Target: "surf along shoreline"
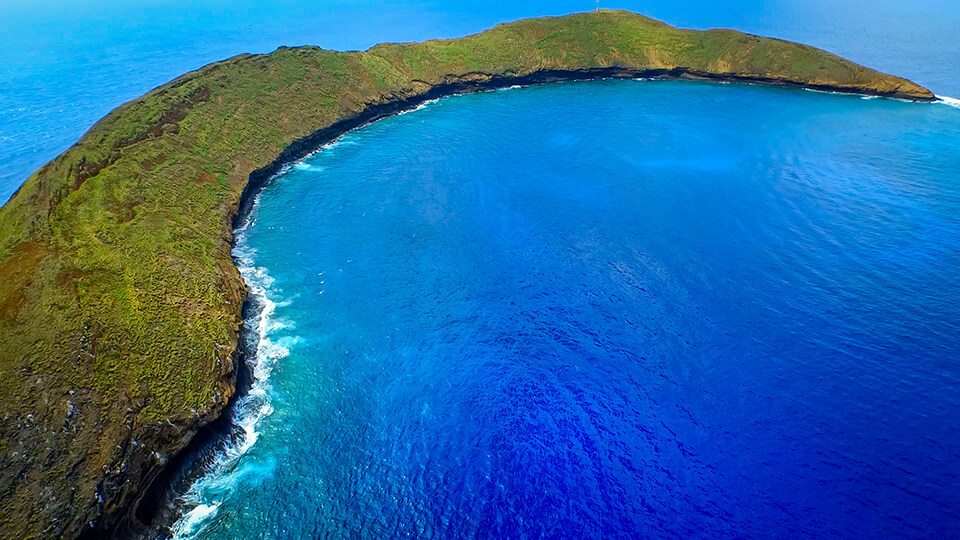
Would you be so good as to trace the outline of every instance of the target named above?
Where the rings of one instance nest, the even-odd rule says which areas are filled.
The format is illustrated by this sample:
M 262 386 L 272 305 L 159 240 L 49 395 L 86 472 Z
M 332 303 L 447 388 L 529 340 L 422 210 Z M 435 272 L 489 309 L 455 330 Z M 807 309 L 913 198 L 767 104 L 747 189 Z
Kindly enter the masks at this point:
M 436 85 L 421 94 L 370 105 L 354 116 L 331 124 L 291 143 L 270 163 L 252 172 L 232 219 L 232 246 L 235 250 L 237 235 L 248 223 L 260 195 L 275 178 L 292 166 L 331 145 L 345 135 L 381 120 L 412 111 L 425 104 L 442 98 L 507 89 L 568 82 L 584 82 L 608 79 L 627 80 L 663 80 L 742 84 L 811 90 L 829 93 L 878 97 L 931 104 L 939 99 L 825 85 L 807 84 L 780 79 L 717 74 L 680 68 L 670 69 L 630 69 L 611 67 L 573 70 L 543 70 L 524 76 L 490 76 L 484 79 L 464 80 Z M 246 324 L 263 316 L 264 301 L 247 292 L 242 309 L 244 324 L 239 332 L 234 372 L 236 376 L 233 395 L 214 420 L 200 428 L 187 445 L 164 465 L 124 520 L 119 523 L 116 531 L 125 536 L 148 532 L 162 536 L 170 533 L 171 528 L 183 515 L 183 504 L 178 502 L 192 484 L 210 472 L 209 465 L 229 445 L 241 442 L 242 430 L 237 422 L 238 404 L 250 391 L 255 381 L 254 372 L 258 357 L 259 337 L 256 325 Z M 240 262 L 234 254 L 233 259 L 238 268 Z

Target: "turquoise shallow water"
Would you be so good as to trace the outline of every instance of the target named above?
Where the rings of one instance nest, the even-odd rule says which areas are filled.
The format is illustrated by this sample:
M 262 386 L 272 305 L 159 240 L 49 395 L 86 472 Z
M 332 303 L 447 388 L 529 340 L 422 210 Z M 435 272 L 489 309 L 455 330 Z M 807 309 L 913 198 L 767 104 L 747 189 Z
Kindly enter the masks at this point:
M 960 532 L 960 173 L 960 110 L 941 104 L 919 104 L 747 86 L 645 81 L 605 81 L 537 87 L 450 98 L 361 129 L 284 172 L 262 194 L 247 226 L 239 232 L 235 254 L 264 311 L 248 325 L 261 339 L 254 387 L 236 411 L 244 432 L 184 497 L 186 515 L 177 525 L 179 536 L 201 538 L 425 537 L 569 538 L 692 537 L 956 537 Z

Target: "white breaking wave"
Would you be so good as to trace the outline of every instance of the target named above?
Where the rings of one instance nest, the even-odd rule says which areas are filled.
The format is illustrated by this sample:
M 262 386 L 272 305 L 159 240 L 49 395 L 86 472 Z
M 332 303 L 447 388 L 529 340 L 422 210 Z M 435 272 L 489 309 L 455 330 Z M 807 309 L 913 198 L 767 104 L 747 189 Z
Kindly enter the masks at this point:
M 210 518 L 216 515 L 219 505 L 217 504 L 208 505 L 204 504 L 200 504 L 181 518 L 175 526 L 175 531 L 174 538 L 187 538 L 197 533 L 202 529 L 202 525 Z
M 317 165 L 313 165 L 306 161 L 306 157 L 305 159 L 298 162 L 292 166 L 293 169 L 307 171 L 317 172 L 321 172 L 325 169 L 322 167 Z
M 323 171 L 323 167 L 309 163 L 310 158 L 322 151 L 335 151 L 337 147 L 355 145 L 356 141 L 352 140 L 350 136 L 353 130 L 351 130 L 322 145 L 295 161 L 283 164 L 279 171 L 271 178 L 271 182 L 293 169 L 300 170 Z M 246 229 L 247 225 L 243 225 L 234 232 L 238 234 Z M 234 250 L 234 256 L 238 257 L 236 250 Z
M 937 99 L 936 103 L 940 103 L 956 108 L 960 109 L 960 99 L 944 96 L 937 96 L 936 95 Z
M 216 514 L 220 506 L 236 489 L 241 478 L 246 474 L 261 472 L 249 466 L 241 466 L 241 458 L 256 444 L 259 434 L 257 427 L 262 420 L 272 414 L 270 376 L 275 364 L 289 354 L 289 347 L 296 342 L 295 338 L 278 338 L 275 332 L 290 326 L 276 318 L 275 311 L 278 306 L 286 306 L 290 302 L 278 302 L 271 298 L 278 294 L 273 288 L 273 280 L 264 268 L 255 266 L 253 259 L 255 251 L 247 245 L 244 233 L 249 224 L 237 229 L 237 243 L 233 253 L 239 269 L 250 289 L 250 297 L 262 307 L 259 315 L 251 321 L 259 340 L 256 353 L 251 364 L 253 379 L 249 392 L 239 399 L 233 411 L 233 421 L 242 431 L 208 466 L 204 474 L 196 480 L 181 499 L 186 509 L 173 526 L 173 539 L 180 540 L 192 538 L 199 534 Z
M 196 537 L 216 515 L 221 504 L 235 491 L 242 476 L 248 473 L 265 473 L 263 469 L 241 466 L 240 460 L 256 443 L 259 437 L 257 427 L 262 420 L 275 412 L 271 404 L 269 378 L 275 364 L 289 354 L 289 348 L 296 340 L 276 338 L 275 331 L 290 327 L 274 316 L 276 308 L 290 303 L 273 300 L 277 293 L 272 288 L 274 281 L 265 268 L 256 266 L 254 260 L 256 253 L 247 243 L 245 232 L 254 220 L 252 216 L 235 231 L 236 244 L 232 252 L 239 270 L 249 288 L 249 296 L 262 308 L 254 321 L 258 341 L 257 350 L 251 366 L 253 380 L 248 393 L 238 400 L 234 410 L 233 422 L 242 431 L 213 461 L 182 497 L 184 510 L 172 528 L 173 540 L 186 540 Z M 284 165 L 274 178 L 281 176 L 292 169 L 309 170 L 323 170 L 318 166 L 309 163 L 310 158 L 322 151 L 330 151 L 340 146 L 353 144 L 346 133 L 319 147 L 295 162 Z M 401 114 L 423 109 L 439 100 L 433 98 Z M 253 205 L 258 205 L 259 194 Z
M 824 90 L 813 88 L 806 87 L 802 87 L 801 90 L 817 93 L 837 95 L 844 95 L 844 93 L 828 90 Z M 864 95 L 860 97 L 865 97 Z
M 435 99 L 431 99 L 424 102 L 411 109 L 407 109 L 396 114 L 399 116 L 424 109 L 440 100 L 440 97 Z

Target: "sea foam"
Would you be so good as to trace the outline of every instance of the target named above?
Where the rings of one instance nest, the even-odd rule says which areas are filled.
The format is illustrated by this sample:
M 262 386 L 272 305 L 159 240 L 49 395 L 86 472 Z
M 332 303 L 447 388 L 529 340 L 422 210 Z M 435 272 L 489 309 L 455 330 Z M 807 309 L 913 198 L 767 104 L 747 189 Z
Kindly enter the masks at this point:
M 428 107 L 433 104 L 437 103 L 441 98 L 436 98 L 427 100 L 410 109 L 404 110 L 397 113 L 398 116 L 422 110 Z
M 937 96 L 937 103 L 941 103 L 952 107 L 960 109 L 960 99 L 944 96 Z
M 276 308 L 288 305 L 289 301 L 276 301 L 279 291 L 273 288 L 274 281 L 265 268 L 254 265 L 255 251 L 247 245 L 245 232 L 250 222 L 237 229 L 237 243 L 233 251 L 238 268 L 249 287 L 251 301 L 260 308 L 259 314 L 248 321 L 247 331 L 257 336 L 256 352 L 250 364 L 253 380 L 249 391 L 239 399 L 233 411 L 233 422 L 239 429 L 236 435 L 206 468 L 204 472 L 181 498 L 184 510 L 172 528 L 174 540 L 192 538 L 200 532 L 216 514 L 223 501 L 235 491 L 242 477 L 263 469 L 242 466 L 241 459 L 256 443 L 260 434 L 258 427 L 262 420 L 272 414 L 270 375 L 276 363 L 289 354 L 289 346 L 297 341 L 276 336 L 277 331 L 291 327 L 275 315 Z

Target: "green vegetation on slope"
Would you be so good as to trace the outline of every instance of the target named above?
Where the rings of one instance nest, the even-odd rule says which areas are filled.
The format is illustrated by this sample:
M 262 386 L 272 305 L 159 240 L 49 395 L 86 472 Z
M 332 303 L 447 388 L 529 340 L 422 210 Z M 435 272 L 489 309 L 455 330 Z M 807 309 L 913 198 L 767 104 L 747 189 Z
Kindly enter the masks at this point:
M 77 535 L 91 520 L 108 527 L 170 452 L 180 450 L 196 427 L 216 414 L 232 393 L 232 371 L 245 288 L 230 258 L 231 221 L 252 171 L 273 161 L 288 144 L 332 123 L 355 116 L 369 105 L 419 95 L 438 84 L 503 76 L 520 77 L 546 70 L 565 71 L 609 67 L 637 70 L 685 68 L 691 71 L 920 99 L 932 99 L 930 92 L 908 81 L 858 66 L 818 49 L 726 30 L 684 31 L 633 13 L 604 11 L 506 24 L 467 38 L 411 44 L 383 44 L 364 52 L 339 53 L 312 47 L 279 50 L 269 55 L 242 55 L 186 75 L 112 112 L 59 157 L 34 174 L 0 212 L 0 503 L 0 536 Z

